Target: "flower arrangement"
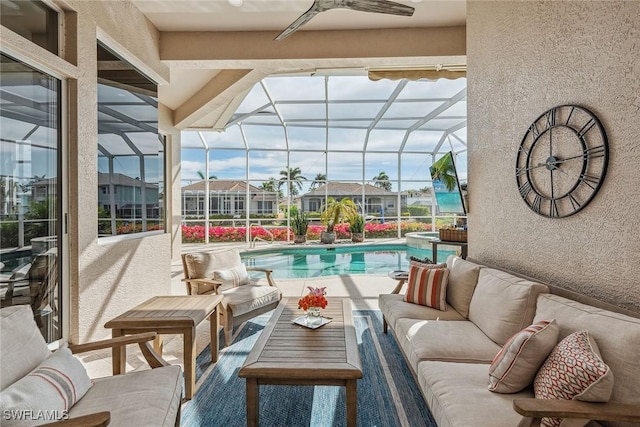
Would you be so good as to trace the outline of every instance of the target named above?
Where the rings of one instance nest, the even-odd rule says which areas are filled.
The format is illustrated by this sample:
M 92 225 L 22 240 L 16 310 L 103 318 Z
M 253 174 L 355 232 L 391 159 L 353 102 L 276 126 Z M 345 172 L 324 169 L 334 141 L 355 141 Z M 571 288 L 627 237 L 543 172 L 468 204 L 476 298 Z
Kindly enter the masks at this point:
M 328 302 L 325 296 L 326 292 L 325 291 L 326 287 L 316 288 L 309 286 L 308 285 L 309 293 L 303 297 L 298 301 L 299 308 L 307 311 L 311 307 L 319 307 L 323 309 L 326 308 Z

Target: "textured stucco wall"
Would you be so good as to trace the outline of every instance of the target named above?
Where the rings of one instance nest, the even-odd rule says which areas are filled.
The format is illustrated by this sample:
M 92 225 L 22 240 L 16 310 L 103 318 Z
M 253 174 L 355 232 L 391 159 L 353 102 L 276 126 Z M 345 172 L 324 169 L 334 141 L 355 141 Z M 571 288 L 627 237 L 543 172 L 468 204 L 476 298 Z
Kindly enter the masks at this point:
M 77 118 L 71 121 L 72 133 L 77 132 L 77 137 L 72 136 L 70 143 L 70 198 L 70 295 L 71 299 L 70 342 L 82 342 L 110 335 L 110 331 L 102 328 L 106 321 L 152 296 L 170 293 L 171 235 L 165 234 L 105 244 L 97 239 L 97 85 L 96 43 L 98 38 L 123 57 L 159 83 L 168 80 L 168 69 L 160 61 L 158 55 L 159 34 L 130 2 L 75 1 L 67 4 L 77 12 L 78 66 L 80 73 L 77 83 L 72 85 L 72 113 L 77 108 Z
M 640 312 L 640 107 L 640 2 L 584 1 L 487 2 L 470 1 L 467 13 L 469 181 L 470 204 L 469 233 L 469 256 L 539 278 L 550 283 Z M 527 128 L 539 115 L 551 107 L 566 103 L 581 104 L 591 109 L 601 120 L 608 134 L 610 147 L 609 169 L 603 186 L 589 205 L 577 214 L 567 218 L 547 219 L 532 212 L 520 198 L 514 174 L 516 151 Z

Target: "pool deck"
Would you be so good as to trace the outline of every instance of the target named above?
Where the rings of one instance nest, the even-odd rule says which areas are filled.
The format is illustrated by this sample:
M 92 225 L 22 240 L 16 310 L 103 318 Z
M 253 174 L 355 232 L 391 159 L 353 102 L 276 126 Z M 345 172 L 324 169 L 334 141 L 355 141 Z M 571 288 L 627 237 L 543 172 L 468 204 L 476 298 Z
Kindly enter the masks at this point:
M 378 295 L 382 293 L 390 293 L 398 283 L 384 274 L 380 275 L 362 275 L 358 274 L 320 277 L 301 279 L 276 279 L 276 283 L 283 293 L 283 297 L 298 298 L 305 294 L 307 286 L 326 287 L 327 296 L 350 298 L 354 310 L 378 309 Z M 111 375 L 111 367 L 110 351 L 97 351 L 80 358 L 90 377 L 94 378 Z M 182 335 L 177 335 L 163 336 L 164 346 L 163 356 L 169 363 L 182 365 Z M 186 295 L 186 288 L 182 281 L 183 275 L 181 259 L 172 261 L 171 272 L 171 294 L 176 295 Z M 246 243 L 217 243 L 208 245 L 200 244 L 183 244 L 182 252 L 215 250 L 225 247 L 236 247 L 242 252 L 249 249 Z M 127 371 L 149 369 L 137 347 L 129 346 L 127 353 Z M 196 350 L 198 354 L 208 345 L 210 337 L 209 328 L 209 322 L 203 322 L 196 328 Z M 364 247 L 368 244 L 405 244 L 405 239 L 372 239 L 356 245 Z M 295 246 L 291 243 L 272 243 L 258 242 L 254 250 L 263 250 L 268 248 L 276 250 L 278 246 L 288 247 Z M 342 247 L 346 246 L 347 242 L 335 244 Z M 224 356 L 224 349 L 221 349 L 221 355 Z M 320 245 L 325 248 L 331 245 Z
M 378 309 L 377 299 L 379 294 L 392 292 L 397 282 L 389 278 L 384 274 L 372 275 L 354 274 L 350 275 L 329 276 L 300 279 L 276 279 L 276 283 L 283 293 L 283 297 L 293 297 L 298 298 L 305 294 L 307 286 L 320 287 L 327 287 L 327 295 L 331 296 L 351 298 L 354 309 Z M 316 246 L 325 248 L 332 247 L 344 247 L 352 245 L 347 241 L 342 241 L 333 245 L 325 245 L 309 243 L 302 245 L 295 245 L 291 243 L 275 242 L 271 244 L 264 242 L 257 242 L 254 249 L 245 243 L 182 244 L 182 253 L 197 251 L 217 250 L 224 247 L 232 247 L 237 248 L 242 252 L 260 251 L 270 249 L 275 251 L 279 248 L 304 247 L 311 247 Z M 181 260 L 172 262 L 172 295 L 186 295 L 186 288 L 182 281 L 183 275 Z M 369 239 L 362 243 L 352 244 L 358 247 L 364 247 L 368 245 L 393 244 L 405 244 L 405 238 L 400 239 Z

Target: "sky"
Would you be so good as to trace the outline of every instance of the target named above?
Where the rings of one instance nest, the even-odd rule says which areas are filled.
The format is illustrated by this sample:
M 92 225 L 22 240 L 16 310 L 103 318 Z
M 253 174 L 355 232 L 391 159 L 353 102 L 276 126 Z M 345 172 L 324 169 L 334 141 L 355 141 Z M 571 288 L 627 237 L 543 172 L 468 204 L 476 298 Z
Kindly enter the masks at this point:
M 209 159 L 210 174 L 220 179 L 246 179 L 248 173 L 251 183 L 258 186 L 271 177 L 280 178 L 280 171 L 286 169 L 288 144 L 290 167 L 299 167 L 310 184 L 317 174 L 327 174 L 328 180 L 368 182 L 382 171 L 392 179 L 393 191 L 397 191 L 397 179 L 402 179 L 402 190 L 430 187 L 429 166 L 450 150 L 460 154 L 456 158 L 457 171 L 462 180 L 466 180 L 466 79 L 406 82 L 385 80 L 374 82 L 363 76 L 285 76 L 268 78 L 254 86 L 231 119 L 224 132 L 206 132 L 182 131 L 182 185 L 200 180 L 198 172 L 205 173 L 205 155 L 201 138 L 210 146 Z M 399 93 L 392 104 L 387 102 L 395 92 Z M 448 101 L 458 94 L 454 102 Z M 432 154 L 440 142 L 440 148 Z

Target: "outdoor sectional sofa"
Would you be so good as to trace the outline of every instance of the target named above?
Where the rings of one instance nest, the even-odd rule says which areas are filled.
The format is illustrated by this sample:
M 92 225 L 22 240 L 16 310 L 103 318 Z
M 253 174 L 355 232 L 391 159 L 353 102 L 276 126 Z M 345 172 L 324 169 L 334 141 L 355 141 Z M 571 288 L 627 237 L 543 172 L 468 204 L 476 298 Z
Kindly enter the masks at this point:
M 570 414 L 586 420 L 573 425 L 600 425 L 594 419 L 607 426 L 640 426 L 640 319 L 583 303 L 555 294 L 556 288 L 532 281 L 501 270 L 484 266 L 456 257 L 448 257 L 448 284 L 446 294 L 447 307 L 446 311 L 404 301 L 403 294 L 384 294 L 379 296 L 379 304 L 384 320 L 384 330 L 391 329 L 419 386 L 432 415 L 440 427 L 501 427 L 537 425 L 543 415 L 563 415 L 567 426 Z M 587 330 L 599 348 L 602 359 L 613 374 L 613 389 L 608 403 L 588 403 L 584 402 L 534 399 L 534 389 L 532 383 L 517 393 L 497 393 L 489 390 L 489 367 L 507 341 L 530 324 L 543 320 L 555 320 L 559 330 L 557 342 L 577 331 Z

